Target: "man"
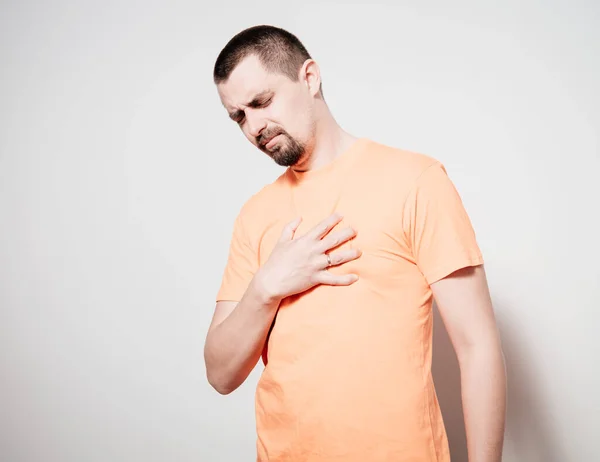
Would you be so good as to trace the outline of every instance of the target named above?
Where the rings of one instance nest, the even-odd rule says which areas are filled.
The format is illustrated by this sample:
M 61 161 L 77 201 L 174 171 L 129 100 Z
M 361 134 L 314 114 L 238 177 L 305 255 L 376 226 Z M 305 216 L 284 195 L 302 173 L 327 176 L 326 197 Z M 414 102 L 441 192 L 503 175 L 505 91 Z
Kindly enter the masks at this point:
M 265 366 L 256 389 L 257 457 L 259 461 L 327 462 L 424 461 L 448 462 L 450 458 L 446 434 L 431 375 L 432 302 L 435 298 L 459 360 L 469 460 L 473 462 L 496 462 L 501 460 L 505 406 L 505 373 L 503 357 L 480 252 L 470 222 L 458 194 L 441 163 L 429 156 L 390 147 L 348 134 L 336 123 L 323 98 L 319 68 L 295 35 L 273 26 L 256 26 L 238 33 L 222 50 L 214 67 L 214 78 L 222 104 L 250 142 L 286 169 L 283 174 L 246 201 L 235 221 L 229 254 L 204 350 L 208 381 L 222 395 L 234 391 L 247 377 L 262 356 Z

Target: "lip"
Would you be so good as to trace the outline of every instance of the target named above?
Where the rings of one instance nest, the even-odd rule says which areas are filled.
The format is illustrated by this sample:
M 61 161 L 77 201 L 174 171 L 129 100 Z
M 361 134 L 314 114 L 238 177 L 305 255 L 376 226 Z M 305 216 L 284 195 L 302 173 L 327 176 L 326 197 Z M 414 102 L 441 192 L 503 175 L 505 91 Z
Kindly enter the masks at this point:
M 268 149 L 269 149 L 273 146 L 274 142 L 280 135 L 276 135 L 267 142 L 264 146 Z

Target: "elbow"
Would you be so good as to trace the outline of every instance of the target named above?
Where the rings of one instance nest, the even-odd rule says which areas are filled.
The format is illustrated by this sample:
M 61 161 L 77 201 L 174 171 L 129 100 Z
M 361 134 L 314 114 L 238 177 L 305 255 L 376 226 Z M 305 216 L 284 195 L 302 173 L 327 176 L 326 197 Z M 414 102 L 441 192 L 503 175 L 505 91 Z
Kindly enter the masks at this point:
M 230 380 L 225 377 L 223 373 L 214 370 L 207 365 L 206 374 L 207 379 L 209 383 L 219 394 L 223 395 L 227 395 L 231 393 L 239 387 Z
M 206 371 L 206 378 L 210 385 L 221 395 L 228 395 L 237 389 L 244 380 L 240 380 L 239 373 L 236 373 L 235 367 L 231 364 L 231 360 L 211 353 L 215 349 L 207 342 L 205 346 L 204 355 L 204 359 Z
M 210 375 L 207 375 L 208 381 L 212 387 L 213 388 L 220 394 L 223 395 L 228 395 L 233 392 L 236 388 L 227 383 L 223 381 L 212 379 Z
M 478 359 L 488 363 L 500 361 L 500 362 L 504 362 L 504 357 L 501 345 L 499 341 L 492 340 L 486 341 L 474 342 L 470 344 L 465 344 L 455 347 L 455 350 L 459 363 L 463 363 L 472 362 L 473 358 Z

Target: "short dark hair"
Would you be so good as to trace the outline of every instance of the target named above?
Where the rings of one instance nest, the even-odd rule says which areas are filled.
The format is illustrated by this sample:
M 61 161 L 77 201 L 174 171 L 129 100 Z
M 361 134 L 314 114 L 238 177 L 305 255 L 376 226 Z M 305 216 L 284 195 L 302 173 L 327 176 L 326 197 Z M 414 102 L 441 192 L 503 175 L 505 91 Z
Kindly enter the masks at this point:
M 239 63 L 249 55 L 256 55 L 267 70 L 285 75 L 293 81 L 298 81 L 298 73 L 304 62 L 311 57 L 301 41 L 293 34 L 281 28 L 269 25 L 257 25 L 246 29 L 238 33 L 227 43 L 218 56 L 214 66 L 213 77 L 215 84 L 226 81 Z

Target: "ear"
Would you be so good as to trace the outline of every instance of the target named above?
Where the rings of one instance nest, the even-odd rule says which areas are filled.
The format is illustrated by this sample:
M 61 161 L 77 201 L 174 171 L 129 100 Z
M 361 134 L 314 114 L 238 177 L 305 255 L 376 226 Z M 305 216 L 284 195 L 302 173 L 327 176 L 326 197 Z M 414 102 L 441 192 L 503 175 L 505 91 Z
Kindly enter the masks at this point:
M 299 72 L 299 78 L 307 87 L 309 91 L 313 97 L 319 93 L 321 85 L 321 81 L 320 70 L 318 64 L 312 59 L 307 59 L 303 64 L 303 65 Z

